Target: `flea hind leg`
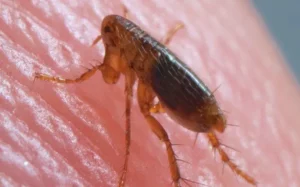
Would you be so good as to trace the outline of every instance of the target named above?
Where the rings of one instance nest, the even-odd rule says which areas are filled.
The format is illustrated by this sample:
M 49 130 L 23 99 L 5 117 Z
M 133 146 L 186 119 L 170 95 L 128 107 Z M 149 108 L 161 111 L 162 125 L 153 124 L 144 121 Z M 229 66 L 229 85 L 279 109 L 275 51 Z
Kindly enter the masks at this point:
M 215 149 L 218 151 L 223 162 L 229 166 L 233 172 L 234 172 L 241 177 L 246 181 L 251 184 L 256 186 L 257 184 L 256 180 L 245 172 L 243 171 L 234 163 L 232 161 L 227 154 L 221 147 L 221 143 L 219 141 L 217 137 L 213 132 L 209 132 L 207 135 L 208 138 L 210 142 L 214 149 Z
M 170 173 L 171 173 L 172 180 L 175 186 L 178 187 L 180 186 L 180 179 L 182 179 L 180 173 L 179 168 L 177 162 L 176 156 L 172 147 L 172 143 L 170 141 L 167 133 L 160 123 L 151 115 L 150 110 L 150 109 L 153 104 L 154 94 L 151 88 L 140 81 L 139 81 L 137 93 L 138 101 L 140 108 L 140 109 L 148 123 L 153 133 L 165 144 L 168 157 Z

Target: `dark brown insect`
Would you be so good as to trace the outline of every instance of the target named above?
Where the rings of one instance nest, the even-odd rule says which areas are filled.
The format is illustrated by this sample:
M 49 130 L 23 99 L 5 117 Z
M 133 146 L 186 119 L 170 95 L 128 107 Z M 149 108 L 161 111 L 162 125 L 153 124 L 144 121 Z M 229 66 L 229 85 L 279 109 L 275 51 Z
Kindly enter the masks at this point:
M 221 144 L 216 136 L 215 131 L 223 133 L 227 125 L 226 118 L 217 103 L 213 94 L 201 80 L 179 59 L 169 50 L 165 47 L 177 30 L 184 26 L 180 24 L 168 33 L 167 37 L 161 42 L 157 41 L 129 20 L 125 18 L 127 13 L 125 9 L 125 16 L 111 15 L 104 18 L 101 28 L 101 34 L 94 40 L 93 46 L 102 39 L 104 44 L 106 53 L 102 64 L 89 70 L 76 79 L 65 79 L 36 73 L 34 78 L 61 83 L 74 83 L 86 80 L 98 70 L 101 70 L 104 81 L 109 84 L 114 84 L 118 81 L 121 74 L 125 75 L 126 99 L 126 154 L 123 169 L 119 181 L 119 187 L 124 186 L 128 167 L 129 152 L 130 144 L 130 116 L 134 82 L 138 81 L 137 97 L 140 109 L 151 129 L 162 142 L 165 143 L 168 156 L 170 171 L 173 183 L 176 187 L 180 186 L 180 179 L 182 179 L 172 145 L 166 132 L 159 122 L 153 117 L 152 113 L 157 113 L 166 112 L 176 120 L 181 125 L 197 133 L 206 133 L 208 138 L 214 149 L 218 151 L 223 162 L 227 164 L 235 173 L 251 184 L 256 185 L 256 180 L 243 171 L 239 169 L 237 165 L 233 163 L 225 152 L 221 147 Z M 156 105 L 153 100 L 157 97 L 159 101 Z

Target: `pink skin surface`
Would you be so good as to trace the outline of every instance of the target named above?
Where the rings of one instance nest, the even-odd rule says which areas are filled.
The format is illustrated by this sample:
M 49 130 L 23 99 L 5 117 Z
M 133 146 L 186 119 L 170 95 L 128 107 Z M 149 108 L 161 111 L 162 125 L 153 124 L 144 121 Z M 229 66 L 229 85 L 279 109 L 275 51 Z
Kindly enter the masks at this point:
M 0 166 L 0 186 L 116 186 L 123 162 L 125 149 L 124 132 L 124 78 L 116 85 L 108 85 L 104 83 L 100 72 L 84 83 L 69 85 L 56 84 L 32 79 L 35 71 L 63 77 L 74 78 L 96 63 L 94 59 L 102 61 L 104 52 L 101 42 L 94 48 L 88 47 L 98 34 L 102 19 L 108 14 L 122 14 L 121 2 L 110 0 L 0 0 Z M 228 126 L 224 133 L 219 136 L 223 143 L 240 151 L 226 150 L 231 158 L 257 180 L 260 186 L 267 187 L 300 186 L 300 128 L 299 123 L 300 111 L 299 88 L 287 68 L 251 4 L 245 1 L 193 1 L 129 0 L 124 2 L 130 11 L 129 18 L 157 39 L 163 38 L 168 30 L 180 21 L 185 24 L 185 28 L 177 33 L 172 40 L 169 47 L 199 75 L 212 90 L 221 85 L 215 94 L 221 106 L 227 113 L 229 123 L 239 125 L 239 127 Z M 194 147 L 195 133 L 185 129 L 165 115 L 156 115 L 169 134 L 172 142 L 183 145 L 174 147 L 179 158 L 187 162 L 179 162 L 183 177 L 213 187 L 251 186 L 238 178 L 225 166 L 222 173 L 222 164 L 217 154 L 213 155 L 205 135 L 200 134 Z M 134 96 L 132 112 L 132 143 L 127 186 L 163 187 L 171 185 L 166 153 L 164 147 L 151 131 L 141 114 Z

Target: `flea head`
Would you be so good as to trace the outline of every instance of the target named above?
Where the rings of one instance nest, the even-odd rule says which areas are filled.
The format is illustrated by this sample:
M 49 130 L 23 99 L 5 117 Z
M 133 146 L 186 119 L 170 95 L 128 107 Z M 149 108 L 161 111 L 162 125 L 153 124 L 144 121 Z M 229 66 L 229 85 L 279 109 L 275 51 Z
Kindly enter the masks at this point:
M 101 33 L 104 45 L 106 46 L 113 47 L 118 47 L 119 43 L 118 30 L 119 32 L 119 26 L 117 23 L 116 16 L 114 15 L 108 15 L 110 16 L 106 16 L 103 21 L 101 27 Z

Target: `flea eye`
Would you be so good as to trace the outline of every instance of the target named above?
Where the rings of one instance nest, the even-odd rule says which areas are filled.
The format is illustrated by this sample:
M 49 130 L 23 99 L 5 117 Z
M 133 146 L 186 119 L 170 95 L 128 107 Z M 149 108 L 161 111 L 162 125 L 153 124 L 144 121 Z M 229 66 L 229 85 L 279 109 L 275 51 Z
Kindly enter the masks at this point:
M 109 26 L 105 26 L 104 29 L 104 31 L 105 33 L 112 32 L 110 27 Z

